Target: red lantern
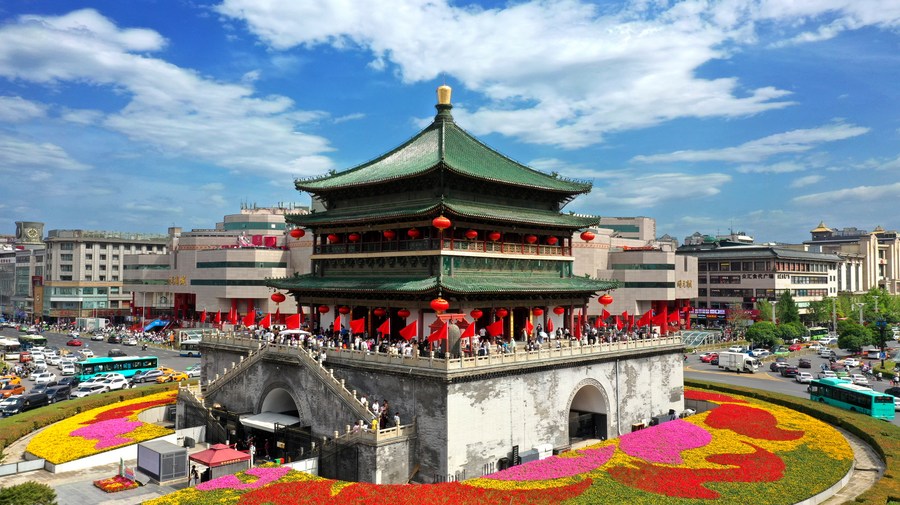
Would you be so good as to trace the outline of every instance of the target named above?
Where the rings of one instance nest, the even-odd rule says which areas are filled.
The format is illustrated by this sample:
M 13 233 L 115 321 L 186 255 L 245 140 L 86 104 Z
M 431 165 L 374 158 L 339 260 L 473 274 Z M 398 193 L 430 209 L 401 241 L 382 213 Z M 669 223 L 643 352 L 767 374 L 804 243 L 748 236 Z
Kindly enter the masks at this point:
M 589 242 L 595 239 L 595 235 L 593 232 L 587 231 L 583 231 L 580 236 L 582 240 Z
M 330 309 L 329 307 L 325 305 L 320 305 L 317 310 L 321 314 L 329 313 Z
M 605 306 L 611 305 L 610 304 L 614 301 L 613 297 L 608 294 L 604 294 L 598 299 L 599 303 Z
M 469 229 L 465 234 L 466 238 L 473 240 L 477 238 L 479 233 L 475 230 Z
M 433 299 L 430 303 L 431 308 L 436 312 L 440 314 L 448 309 L 450 305 L 449 302 L 441 297 Z
M 290 236 L 296 239 L 298 239 L 304 236 L 305 235 L 305 231 L 301 228 L 295 228 L 290 231 Z
M 540 316 L 543 315 L 544 311 L 543 309 L 539 307 L 535 307 L 532 311 L 532 314 L 536 316 Z
M 381 308 L 377 308 L 373 310 L 373 314 L 378 317 L 383 317 L 386 313 L 385 309 Z
M 508 311 L 504 308 L 500 308 L 495 311 L 497 317 L 502 318 L 506 317 L 508 315 Z
M 533 235 L 529 235 L 525 237 L 526 242 L 530 244 L 534 244 L 538 239 L 537 236 Z
M 553 311 L 556 315 L 562 315 L 565 311 L 564 307 L 558 306 L 554 308 Z
M 421 233 L 418 229 L 414 228 L 412 228 L 407 231 L 407 234 L 410 238 L 415 239 L 419 237 Z
M 341 314 L 347 314 L 351 312 L 351 309 L 347 306 L 341 306 L 340 308 L 339 306 L 338 312 Z
M 488 238 L 492 241 L 496 241 L 500 240 L 501 236 L 501 232 L 494 231 L 489 234 Z
M 286 300 L 286 296 L 281 293 L 277 292 L 273 294 L 270 296 L 271 300 L 278 304 L 279 303 L 283 302 Z
M 394 239 L 396 235 L 394 231 L 392 230 L 385 230 L 383 233 L 384 238 L 388 240 L 390 240 Z
M 442 231 L 450 227 L 452 223 L 449 219 L 441 215 L 433 220 L 432 223 L 434 227 Z
M 360 236 L 358 233 L 351 233 L 348 237 L 348 238 L 351 242 L 355 242 L 359 241 L 361 237 Z
M 470 314 L 472 318 L 477 320 L 481 318 L 483 316 L 483 312 L 479 309 L 475 309 L 470 312 Z
M 551 236 L 546 239 L 546 243 L 550 245 L 554 245 L 557 244 L 558 240 L 558 238 L 554 236 Z
M 335 243 L 339 242 L 340 238 L 335 234 L 329 234 L 327 237 L 328 242 L 331 243 Z
M 410 316 L 410 311 L 407 309 L 401 309 L 397 311 L 397 315 L 402 318 L 406 318 Z

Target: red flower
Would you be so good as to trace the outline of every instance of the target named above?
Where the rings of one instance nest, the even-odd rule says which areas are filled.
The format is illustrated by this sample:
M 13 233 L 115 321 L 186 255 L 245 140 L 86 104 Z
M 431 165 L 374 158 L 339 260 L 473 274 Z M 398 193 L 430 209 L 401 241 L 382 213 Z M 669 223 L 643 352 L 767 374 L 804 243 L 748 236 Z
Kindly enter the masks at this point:
M 759 439 L 778 441 L 785 441 L 796 440 L 804 436 L 804 431 L 791 431 L 778 428 L 775 416 L 768 411 L 744 405 L 723 404 L 710 411 L 705 422 L 710 427 L 720 429 L 729 429 L 739 434 Z
M 724 394 L 712 393 L 690 389 L 686 389 L 684 396 L 686 400 L 698 400 L 714 402 L 746 403 L 748 403 L 745 400 L 734 398 Z
M 708 456 L 705 460 L 714 463 L 739 467 L 724 469 L 704 469 L 664 466 L 639 462 L 636 468 L 622 466 L 610 468 L 609 474 L 616 480 L 626 485 L 649 492 L 673 497 L 703 499 L 717 499 L 720 494 L 703 486 L 710 482 L 771 482 L 779 480 L 784 476 L 785 464 L 778 456 L 755 445 L 744 442 L 756 450 L 752 454 L 721 454 Z
M 166 398 L 164 399 L 154 400 L 118 407 L 103 411 L 92 419 L 81 424 L 92 424 L 104 421 L 121 418 L 126 418 L 147 409 L 159 406 L 173 403 L 174 398 Z

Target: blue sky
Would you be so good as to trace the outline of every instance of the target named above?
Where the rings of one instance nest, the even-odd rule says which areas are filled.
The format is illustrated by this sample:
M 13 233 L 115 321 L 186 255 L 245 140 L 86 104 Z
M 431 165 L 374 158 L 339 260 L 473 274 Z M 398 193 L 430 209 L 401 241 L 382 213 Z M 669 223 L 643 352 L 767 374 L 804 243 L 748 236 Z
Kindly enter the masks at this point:
M 760 241 L 801 242 L 822 219 L 831 227 L 900 229 L 900 8 L 898 0 L 691 0 L 463 2 L 409 0 L 312 2 L 251 0 L 195 1 L 5 1 L 0 9 L 0 233 L 13 233 L 16 220 L 43 221 L 48 229 L 73 228 L 164 233 L 167 227 L 207 228 L 242 205 L 310 201 L 293 189 L 293 179 L 352 167 L 399 145 L 432 120 L 436 86 L 451 84 L 456 122 L 506 155 L 541 170 L 594 181 L 594 191 L 568 205 L 567 210 L 610 216 L 648 216 L 657 219 L 657 235 L 744 231 Z

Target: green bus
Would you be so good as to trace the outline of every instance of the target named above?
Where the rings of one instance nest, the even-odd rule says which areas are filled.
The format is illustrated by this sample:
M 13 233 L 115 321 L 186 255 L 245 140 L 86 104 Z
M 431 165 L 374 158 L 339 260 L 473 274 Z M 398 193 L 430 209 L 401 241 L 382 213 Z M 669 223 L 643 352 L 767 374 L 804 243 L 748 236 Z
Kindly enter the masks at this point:
M 34 347 L 47 347 L 47 339 L 41 335 L 33 334 L 24 334 L 17 337 L 22 350 L 24 351 L 29 350 Z
M 138 357 L 127 356 L 123 357 L 103 357 L 89 358 L 83 361 L 80 361 L 75 364 L 76 371 L 75 375 L 81 383 L 99 374 L 114 372 L 121 374 L 126 377 L 131 377 L 137 373 L 152 370 L 158 368 L 158 358 L 155 356 L 140 356 Z
M 894 419 L 895 415 L 893 396 L 835 378 L 812 379 L 808 389 L 811 395 L 809 399 L 849 410 L 866 414 L 876 418 L 889 421 Z
M 810 340 L 815 341 L 822 340 L 820 339 L 828 338 L 829 334 L 829 329 L 822 327 L 812 327 L 808 329 L 809 333 Z

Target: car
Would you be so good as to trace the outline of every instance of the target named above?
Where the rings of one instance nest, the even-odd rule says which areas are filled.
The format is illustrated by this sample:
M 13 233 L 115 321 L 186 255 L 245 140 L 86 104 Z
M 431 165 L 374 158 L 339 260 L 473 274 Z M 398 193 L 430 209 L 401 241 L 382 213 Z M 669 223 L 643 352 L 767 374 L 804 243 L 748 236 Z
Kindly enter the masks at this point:
M 43 393 L 35 393 L 31 394 L 24 394 L 15 399 L 15 401 L 5 406 L 2 412 L 3 417 L 7 417 L 18 413 L 45 406 L 49 404 L 49 399 L 47 395 Z
M 57 366 L 59 365 L 61 361 L 61 357 L 57 355 L 47 355 L 46 357 L 46 361 L 48 365 Z
M 82 346 L 83 344 L 82 340 L 75 338 L 68 340 L 66 343 L 67 346 Z
M 864 386 L 871 386 L 868 380 L 865 375 L 859 374 L 851 374 L 850 377 L 852 383 L 857 385 Z
M 794 377 L 796 382 L 801 383 L 810 383 L 813 378 L 812 374 L 809 372 L 799 372 Z
M 812 368 L 812 365 L 810 360 L 806 358 L 800 358 L 798 362 L 798 368 Z
M 895 411 L 900 411 L 900 387 L 890 387 L 885 390 L 885 393 L 890 395 L 894 397 L 894 401 Z
M 200 364 L 193 364 L 186 369 L 185 372 L 188 376 L 192 378 L 201 376 L 201 372 L 202 370 Z
M 51 382 L 56 383 L 57 379 L 56 374 L 49 372 L 43 372 L 32 376 L 31 379 L 34 380 L 36 385 L 43 384 L 47 384 Z
M 781 376 L 786 377 L 792 377 L 796 376 L 799 372 L 798 367 L 791 365 L 786 365 L 780 369 Z
M 92 350 L 88 349 L 82 349 L 80 352 L 82 359 L 86 359 L 91 358 L 95 356 Z
M 860 363 L 856 358 L 848 357 L 843 360 L 843 364 L 847 367 L 857 367 L 861 364 Z
M 127 356 L 127 353 L 126 353 L 120 349 L 116 348 L 115 348 L 108 350 L 108 357 L 122 357 Z
M 845 370 L 837 370 L 834 372 L 837 378 L 841 380 L 846 382 L 850 382 L 852 381 L 849 373 Z
M 788 348 L 789 352 L 793 352 L 802 350 L 803 349 L 803 345 L 798 343 L 793 343 L 795 344 L 791 344 Z
M 743 352 L 743 347 L 741 346 L 732 346 L 728 348 L 728 352 L 734 352 L 738 353 Z
M 57 385 L 59 386 L 66 385 L 71 388 L 75 388 L 80 384 L 80 380 L 75 376 L 67 376 L 60 378 Z
M 106 391 L 105 387 L 102 384 L 96 383 L 94 384 L 81 384 L 78 388 L 71 392 L 70 399 L 81 398 L 93 395 L 100 394 Z
M 132 382 L 136 383 L 145 382 L 149 382 L 154 381 L 161 376 L 165 375 L 164 371 L 156 369 L 145 372 L 135 374 L 132 378 Z
M 709 364 L 712 365 L 718 365 L 719 363 L 719 359 L 718 355 L 717 355 L 710 360 Z
M 67 385 L 56 385 L 47 388 L 45 392 L 49 399 L 49 403 L 55 403 L 59 401 L 63 401 L 68 399 L 71 392 L 71 387 Z
M 19 395 L 14 395 L 7 398 L 0 399 L 0 412 L 7 405 L 9 405 L 15 402 L 15 400 L 21 396 L 21 394 Z
M 60 371 L 61 376 L 70 376 L 75 375 L 76 369 L 74 365 L 70 363 L 66 363 L 61 366 Z
M 156 378 L 156 383 L 173 382 L 178 382 L 188 380 L 188 375 L 183 372 L 173 372 L 171 373 L 164 374 Z
M 119 376 L 121 377 L 114 377 L 108 378 L 102 382 L 100 384 L 106 388 L 106 391 L 110 391 L 123 389 L 127 389 L 129 386 L 129 382 L 126 378 Z
M 122 343 L 122 338 L 118 335 L 110 335 L 107 339 L 107 343 L 120 344 Z
M 751 353 L 754 357 L 761 358 L 767 357 L 771 354 L 769 350 L 760 348 L 756 349 L 754 349 Z
M 786 347 L 780 346 L 773 349 L 772 353 L 776 356 L 782 357 L 787 356 L 791 353 L 790 352 Z
M 837 378 L 836 373 L 830 370 L 823 370 L 818 373 L 818 378 Z
M 817 342 L 812 342 L 808 347 L 808 349 L 812 350 L 817 351 L 823 346 Z
M 0 388 L 0 395 L 4 398 L 8 398 L 14 395 L 20 395 L 25 393 L 26 389 L 23 385 L 19 384 L 8 384 Z
M 707 363 L 708 363 L 713 359 L 718 357 L 718 353 L 712 352 L 702 356 L 701 357 L 701 361 Z
M 104 339 L 104 337 L 102 333 L 91 334 L 90 340 L 95 341 L 103 341 Z
M 122 342 L 122 345 L 129 346 L 135 346 L 138 344 L 137 339 L 133 338 L 134 337 L 129 337 Z
M 14 375 L 6 375 L 1 377 L 0 378 L 0 386 L 11 384 L 21 384 L 21 377 Z

